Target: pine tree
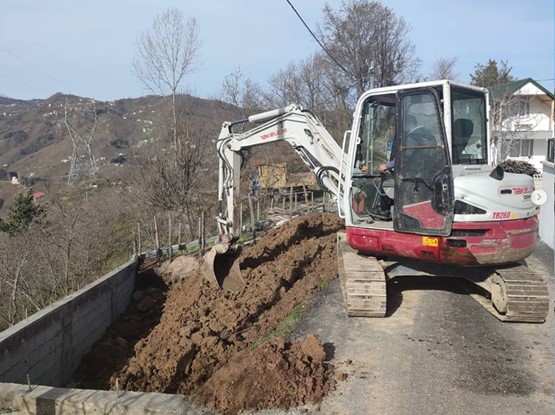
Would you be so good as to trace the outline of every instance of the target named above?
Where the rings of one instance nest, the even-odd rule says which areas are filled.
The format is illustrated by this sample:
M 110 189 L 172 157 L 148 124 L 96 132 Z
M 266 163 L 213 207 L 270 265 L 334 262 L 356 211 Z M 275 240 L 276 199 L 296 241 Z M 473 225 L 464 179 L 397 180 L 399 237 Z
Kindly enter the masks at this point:
M 0 219 L 0 231 L 6 233 L 12 237 L 25 232 L 33 222 L 39 222 L 44 217 L 46 210 L 44 207 L 35 203 L 31 190 L 29 190 L 27 194 L 19 194 L 16 198 L 14 205 L 10 207 L 8 214 L 6 219 Z
M 496 60 L 489 59 L 487 65 L 478 64 L 476 65 L 474 74 L 470 74 L 471 84 L 476 86 L 488 88 L 492 86 L 499 85 L 515 81 L 517 79 L 510 74 L 512 67 L 509 67 L 507 61 L 501 61 L 499 65 Z

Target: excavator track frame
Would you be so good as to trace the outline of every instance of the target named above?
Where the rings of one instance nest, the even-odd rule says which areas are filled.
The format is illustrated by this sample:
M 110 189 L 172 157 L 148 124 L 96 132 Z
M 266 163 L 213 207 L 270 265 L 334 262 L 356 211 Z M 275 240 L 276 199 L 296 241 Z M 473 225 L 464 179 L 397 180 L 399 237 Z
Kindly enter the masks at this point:
M 470 296 L 501 322 L 544 323 L 549 312 L 550 300 L 548 286 L 541 275 L 520 263 L 497 267 L 463 267 L 400 261 L 379 261 L 374 257 L 361 254 L 349 246 L 345 232 L 337 232 L 337 243 L 338 271 L 347 316 L 376 317 L 385 317 L 387 309 L 387 281 L 398 276 L 436 276 L 467 279 L 480 289 L 469 292 Z
M 338 269 L 346 312 L 348 317 L 385 317 L 387 309 L 387 292 L 386 277 L 383 269 L 378 261 L 375 257 L 361 255 L 348 244 L 345 233 L 337 233 L 337 247 Z
M 472 292 L 472 297 L 497 318 L 502 321 L 515 322 L 542 323 L 546 320 L 550 304 L 548 287 L 541 275 L 521 264 L 500 268 L 492 269 L 489 278 L 490 290 L 485 289 L 490 293 L 490 299 Z

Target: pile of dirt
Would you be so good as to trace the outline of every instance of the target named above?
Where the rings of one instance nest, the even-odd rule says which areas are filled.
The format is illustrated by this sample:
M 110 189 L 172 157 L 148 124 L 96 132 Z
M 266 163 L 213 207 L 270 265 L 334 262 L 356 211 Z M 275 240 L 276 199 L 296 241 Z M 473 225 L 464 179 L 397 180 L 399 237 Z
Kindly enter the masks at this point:
M 158 322 L 145 337 L 138 339 L 128 326 L 137 316 L 127 314 L 108 331 L 108 335 L 100 344 L 126 348 L 125 359 L 119 359 L 112 368 L 111 376 L 98 376 L 111 370 L 98 367 L 107 359 L 95 358 L 94 350 L 84 361 L 96 366 L 96 377 L 89 379 L 79 369 L 73 381 L 85 388 L 90 381 L 97 388 L 115 389 L 116 379 L 120 389 L 126 390 L 183 394 L 206 406 L 226 414 L 236 414 L 243 410 L 298 406 L 308 402 L 317 402 L 335 387 L 333 366 L 326 363 L 324 348 L 313 334 L 300 343 L 290 343 L 275 337 L 276 329 L 316 291 L 337 276 L 335 234 L 342 226 L 340 219 L 331 213 L 296 218 L 270 231 L 256 243 L 245 248 L 239 257 L 241 272 L 246 284 L 239 292 L 226 293 L 206 281 L 195 266 L 184 269 L 165 267 L 153 271 L 167 271 L 162 277 L 169 287 L 164 293 L 165 305 L 158 290 L 151 295 L 146 290 L 134 300 L 135 304 L 149 298 L 146 310 L 140 311 L 137 304 L 131 307 L 140 313 L 150 313 L 150 320 L 157 319 L 157 310 L 164 305 Z M 117 328 L 126 327 L 127 334 Z
M 498 165 L 502 167 L 505 172 L 512 173 L 526 174 L 532 177 L 541 173 L 532 165 L 528 162 L 521 160 L 514 160 L 508 159 L 510 160 L 505 160 Z
M 260 409 L 278 407 L 287 408 L 300 406 L 308 402 L 316 402 L 333 389 L 334 383 L 331 373 L 332 368 L 323 364 L 326 356 L 324 349 L 315 335 L 309 334 L 304 342 L 287 343 L 280 338 L 275 338 L 253 351 L 247 350 L 237 354 L 213 373 L 206 383 L 197 390 L 197 397 L 203 402 L 225 414 L 236 414 L 248 409 Z

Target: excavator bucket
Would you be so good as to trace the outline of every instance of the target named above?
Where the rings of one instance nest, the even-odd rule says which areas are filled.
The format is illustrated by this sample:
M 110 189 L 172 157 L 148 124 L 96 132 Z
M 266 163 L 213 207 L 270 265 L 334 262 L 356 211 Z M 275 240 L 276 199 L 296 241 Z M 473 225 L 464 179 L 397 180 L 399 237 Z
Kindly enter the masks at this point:
M 245 284 L 240 271 L 239 260 L 240 248 L 227 243 L 216 243 L 204 256 L 204 265 L 202 271 L 205 278 L 211 283 L 217 285 L 226 292 L 236 292 L 243 288 Z

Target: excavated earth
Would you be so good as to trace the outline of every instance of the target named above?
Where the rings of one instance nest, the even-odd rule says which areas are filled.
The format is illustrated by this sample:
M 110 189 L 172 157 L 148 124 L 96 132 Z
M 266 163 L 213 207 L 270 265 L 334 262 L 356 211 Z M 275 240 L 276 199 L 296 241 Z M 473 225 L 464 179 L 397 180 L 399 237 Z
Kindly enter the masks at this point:
M 269 408 L 288 408 L 319 401 L 335 387 L 336 379 L 333 365 L 327 363 L 324 347 L 313 333 L 300 341 L 288 342 L 283 337 L 313 293 L 322 288 L 337 275 L 336 256 L 336 233 L 342 226 L 340 219 L 333 214 L 316 214 L 296 218 L 268 232 L 254 244 L 244 248 L 238 259 L 245 284 L 238 292 L 225 293 L 202 277 L 200 259 L 192 257 L 178 257 L 170 264 L 146 267 L 140 272 L 137 289 L 128 309 L 83 360 L 70 383 L 72 387 L 116 390 L 116 381 L 120 390 L 183 394 L 190 400 L 225 414 L 236 414 L 246 410 L 257 410 Z

